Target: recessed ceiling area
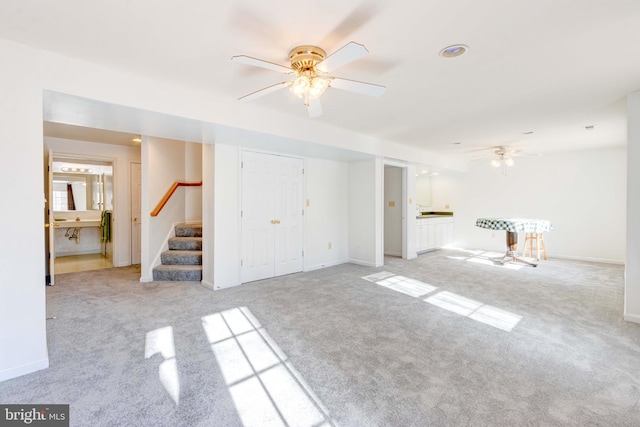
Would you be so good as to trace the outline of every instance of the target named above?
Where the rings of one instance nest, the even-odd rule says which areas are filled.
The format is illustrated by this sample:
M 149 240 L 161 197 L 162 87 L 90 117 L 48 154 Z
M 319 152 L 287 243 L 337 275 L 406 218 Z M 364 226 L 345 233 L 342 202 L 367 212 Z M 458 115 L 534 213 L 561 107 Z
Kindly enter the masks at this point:
M 109 130 L 98 129 L 94 128 L 57 123 L 44 121 L 43 126 L 43 132 L 45 137 L 49 137 L 65 139 L 92 142 L 118 145 L 136 147 L 140 147 L 140 143 L 132 140 L 140 137 L 140 135 Z

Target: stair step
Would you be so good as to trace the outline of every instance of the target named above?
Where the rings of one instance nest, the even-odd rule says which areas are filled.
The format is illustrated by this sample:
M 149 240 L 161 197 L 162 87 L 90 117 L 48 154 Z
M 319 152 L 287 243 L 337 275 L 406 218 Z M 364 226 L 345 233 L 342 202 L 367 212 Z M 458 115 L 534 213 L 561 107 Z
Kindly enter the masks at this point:
M 169 250 L 165 251 L 161 254 L 161 263 L 164 265 L 202 265 L 202 251 L 188 250 Z
M 202 281 L 202 265 L 161 265 L 153 268 L 153 281 Z
M 202 224 L 193 224 L 184 223 L 175 225 L 175 231 L 176 237 L 202 237 Z
M 202 237 L 174 237 L 169 239 L 168 243 L 169 247 L 169 250 L 196 251 L 202 251 Z

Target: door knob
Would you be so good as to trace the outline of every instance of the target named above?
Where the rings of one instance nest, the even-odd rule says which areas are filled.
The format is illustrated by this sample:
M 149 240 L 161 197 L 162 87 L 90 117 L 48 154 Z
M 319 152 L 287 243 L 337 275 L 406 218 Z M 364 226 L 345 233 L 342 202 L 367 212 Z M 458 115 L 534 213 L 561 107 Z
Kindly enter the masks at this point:
M 133 220 L 135 223 L 137 221 L 137 217 L 134 217 Z

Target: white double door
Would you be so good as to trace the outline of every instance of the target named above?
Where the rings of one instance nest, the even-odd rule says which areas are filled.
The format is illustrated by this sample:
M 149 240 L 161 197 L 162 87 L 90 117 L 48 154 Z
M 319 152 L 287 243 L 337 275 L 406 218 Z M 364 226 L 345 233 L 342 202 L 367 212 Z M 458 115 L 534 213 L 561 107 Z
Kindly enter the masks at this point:
M 243 283 L 286 274 L 303 271 L 303 159 L 244 151 L 242 155 L 241 182 L 242 187 L 241 196 L 242 258 L 241 279 Z

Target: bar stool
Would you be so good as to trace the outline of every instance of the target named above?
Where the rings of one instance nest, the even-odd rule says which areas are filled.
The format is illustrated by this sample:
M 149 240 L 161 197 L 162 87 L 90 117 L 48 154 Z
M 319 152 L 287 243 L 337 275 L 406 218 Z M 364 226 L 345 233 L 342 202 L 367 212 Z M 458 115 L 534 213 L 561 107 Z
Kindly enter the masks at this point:
M 540 259 L 540 253 L 542 253 L 545 260 L 547 260 L 547 256 L 546 249 L 543 236 L 543 233 L 525 233 L 525 240 L 523 252 L 523 257 L 527 257 L 527 252 L 529 253 L 529 257 L 532 257 L 533 251 L 535 248 L 536 258 L 538 262 Z M 535 242 L 535 247 L 533 246 Z

